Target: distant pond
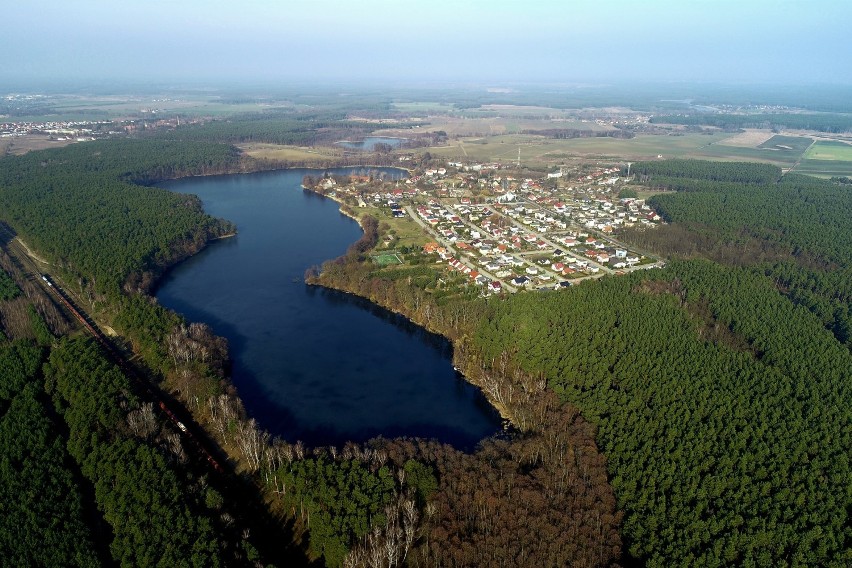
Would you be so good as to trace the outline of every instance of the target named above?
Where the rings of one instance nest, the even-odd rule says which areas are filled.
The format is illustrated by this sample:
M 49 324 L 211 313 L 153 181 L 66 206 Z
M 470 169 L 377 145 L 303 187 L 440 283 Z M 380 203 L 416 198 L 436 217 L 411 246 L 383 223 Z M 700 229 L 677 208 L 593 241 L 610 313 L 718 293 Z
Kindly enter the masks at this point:
M 358 141 L 342 141 L 335 143 L 347 148 L 368 151 L 373 151 L 377 144 L 386 144 L 394 148 L 399 147 L 405 139 L 400 138 L 386 137 L 366 137 L 362 140 Z
M 168 190 L 199 195 L 208 213 L 237 223 L 238 236 L 221 240 L 169 271 L 156 292 L 159 303 L 187 316 L 187 320 L 205 322 L 228 340 L 233 363 L 232 378 L 250 415 L 269 431 L 292 442 L 300 439 L 311 445 L 341 444 L 347 440 L 364 441 L 377 435 L 433 437 L 466 450 L 500 429 L 501 420 L 479 391 L 464 381 L 451 366 L 451 344 L 396 315 L 352 295 L 304 285 L 304 270 L 341 254 L 362 235 L 357 223 L 339 213 L 337 203 L 300 189 L 301 178 L 317 170 L 298 170 L 184 179 L 163 184 Z M 383 169 L 389 175 L 403 175 L 401 170 Z

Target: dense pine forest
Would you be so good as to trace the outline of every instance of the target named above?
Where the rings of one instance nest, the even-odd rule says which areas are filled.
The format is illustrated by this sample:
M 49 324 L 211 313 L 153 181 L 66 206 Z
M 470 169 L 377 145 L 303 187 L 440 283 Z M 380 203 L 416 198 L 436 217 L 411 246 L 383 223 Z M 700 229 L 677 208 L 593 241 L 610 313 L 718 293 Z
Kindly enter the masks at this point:
M 115 298 L 122 287 L 137 288 L 151 283 L 151 275 L 163 267 L 199 250 L 211 238 L 234 230 L 230 224 L 204 215 L 197 197 L 179 195 L 157 188 L 142 188 L 132 183 L 185 176 L 225 172 L 237 166 L 237 156 L 228 145 L 204 143 L 117 140 L 75 145 L 60 149 L 4 158 L 0 170 L 0 205 L 6 222 L 32 247 L 68 273 L 82 279 L 81 286 L 88 295 L 109 295 Z
M 190 125 L 179 128 L 172 134 L 174 138 L 187 141 L 228 143 L 253 142 L 262 142 L 291 145 L 311 146 L 321 141 L 329 143 L 345 137 L 355 137 L 367 135 L 377 127 L 366 124 L 347 121 L 347 112 L 343 110 L 338 111 L 294 112 L 291 108 L 266 112 L 235 115 L 226 119 L 211 121 L 201 125 Z
M 775 167 L 744 164 L 673 161 L 636 165 L 637 177 L 650 187 L 675 191 L 654 196 L 650 202 L 671 225 L 667 230 L 635 232 L 627 237 L 664 254 L 689 257 L 703 256 L 727 265 L 752 267 L 774 281 L 778 289 L 795 303 L 811 310 L 840 342 L 852 347 L 852 215 L 852 193 L 845 185 L 794 174 L 783 176 Z
M 844 565 L 850 554 L 849 494 L 848 490 L 852 375 L 852 355 L 812 315 L 780 294 L 764 276 L 742 269 L 728 269 L 703 261 L 677 262 L 651 276 L 637 274 L 578 287 L 565 294 L 521 295 L 496 305 L 485 317 L 475 339 L 486 357 L 496 361 L 507 351 L 526 371 L 541 373 L 562 399 L 573 402 L 598 426 L 601 449 L 607 457 L 613 488 L 626 515 L 623 531 L 630 555 L 656 566 L 740 564 L 776 565 Z

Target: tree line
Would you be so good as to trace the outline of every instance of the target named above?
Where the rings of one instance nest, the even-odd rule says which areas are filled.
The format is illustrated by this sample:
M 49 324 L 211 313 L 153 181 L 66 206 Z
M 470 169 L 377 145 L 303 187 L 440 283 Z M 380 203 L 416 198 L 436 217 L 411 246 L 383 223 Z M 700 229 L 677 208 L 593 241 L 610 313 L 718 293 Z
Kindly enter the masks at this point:
M 593 138 L 606 138 L 629 139 L 636 137 L 633 132 L 619 128 L 612 130 L 597 130 L 585 129 L 565 128 L 555 129 L 524 130 L 521 134 L 529 134 L 545 136 L 549 138 L 560 139 Z
M 638 162 L 632 165 L 631 171 L 639 182 L 654 187 L 671 189 L 670 184 L 682 182 L 686 179 L 707 182 L 728 182 L 754 184 L 767 184 L 777 182 L 781 177 L 781 170 L 776 166 L 765 164 L 741 162 L 715 162 L 703 160 L 687 159 L 670 159 L 661 161 Z M 626 168 L 622 167 L 622 175 L 627 175 Z

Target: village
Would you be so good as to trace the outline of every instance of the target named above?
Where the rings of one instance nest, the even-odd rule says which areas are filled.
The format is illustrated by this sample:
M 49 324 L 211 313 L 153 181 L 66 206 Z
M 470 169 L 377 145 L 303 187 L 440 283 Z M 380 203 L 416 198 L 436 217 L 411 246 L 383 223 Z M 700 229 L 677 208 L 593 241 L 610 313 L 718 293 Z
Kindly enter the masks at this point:
M 435 167 L 415 170 L 409 178 L 392 180 L 369 174 L 352 176 L 347 180 L 337 176 L 316 180 L 313 188 L 352 209 L 356 218 L 365 211 L 395 227 L 416 223 L 427 242 L 417 242 L 420 251 L 431 258 L 437 268 L 464 275 L 470 284 L 481 288 L 483 294 L 513 293 L 520 290 L 565 288 L 583 280 L 661 266 L 664 261 L 640 253 L 621 243 L 615 236 L 620 229 L 635 227 L 652 228 L 663 222 L 648 204 L 626 185 L 628 181 L 620 166 L 601 167 L 583 172 L 561 170 L 531 177 L 528 172 L 521 176 L 509 165 L 447 162 Z M 386 248 L 400 246 L 393 238 L 380 244 Z M 401 262 L 404 255 L 390 254 Z
M 46 121 L 40 122 L 23 121 L 19 122 L 6 122 L 0 123 L 0 138 L 8 138 L 39 134 L 50 136 L 52 140 L 63 141 L 67 140 L 76 141 L 83 141 L 94 140 L 96 136 L 107 134 L 103 129 L 112 125 L 113 121 Z

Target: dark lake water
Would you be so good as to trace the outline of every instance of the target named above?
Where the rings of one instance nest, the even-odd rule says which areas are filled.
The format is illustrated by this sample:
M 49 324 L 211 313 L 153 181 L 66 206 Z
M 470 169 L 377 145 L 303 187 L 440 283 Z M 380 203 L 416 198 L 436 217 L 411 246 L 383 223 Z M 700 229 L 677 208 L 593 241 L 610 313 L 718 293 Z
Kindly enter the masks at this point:
M 363 441 L 377 435 L 434 437 L 461 448 L 470 448 L 499 429 L 500 419 L 478 390 L 466 383 L 451 367 L 451 347 L 445 339 L 428 333 L 399 316 L 351 295 L 304 285 L 305 268 L 341 255 L 361 234 L 358 224 L 339 213 L 337 203 L 300 189 L 301 177 L 318 172 L 309 170 L 288 171 L 186 179 L 162 184 L 170 190 L 199 195 L 208 213 L 237 223 L 239 235 L 218 241 L 169 272 L 156 292 L 160 303 L 186 316 L 189 320 L 209 323 L 216 333 L 228 338 L 233 365 L 233 380 L 248 411 L 265 429 L 290 441 L 300 439 L 312 445 L 340 444 L 347 440 Z M 384 170 L 398 175 L 400 170 Z
M 403 140 L 402 138 L 384 137 L 366 137 L 362 140 L 358 141 L 341 141 L 336 143 L 347 148 L 369 151 L 372 151 L 378 143 L 382 143 L 387 144 L 394 148 L 400 146 Z

